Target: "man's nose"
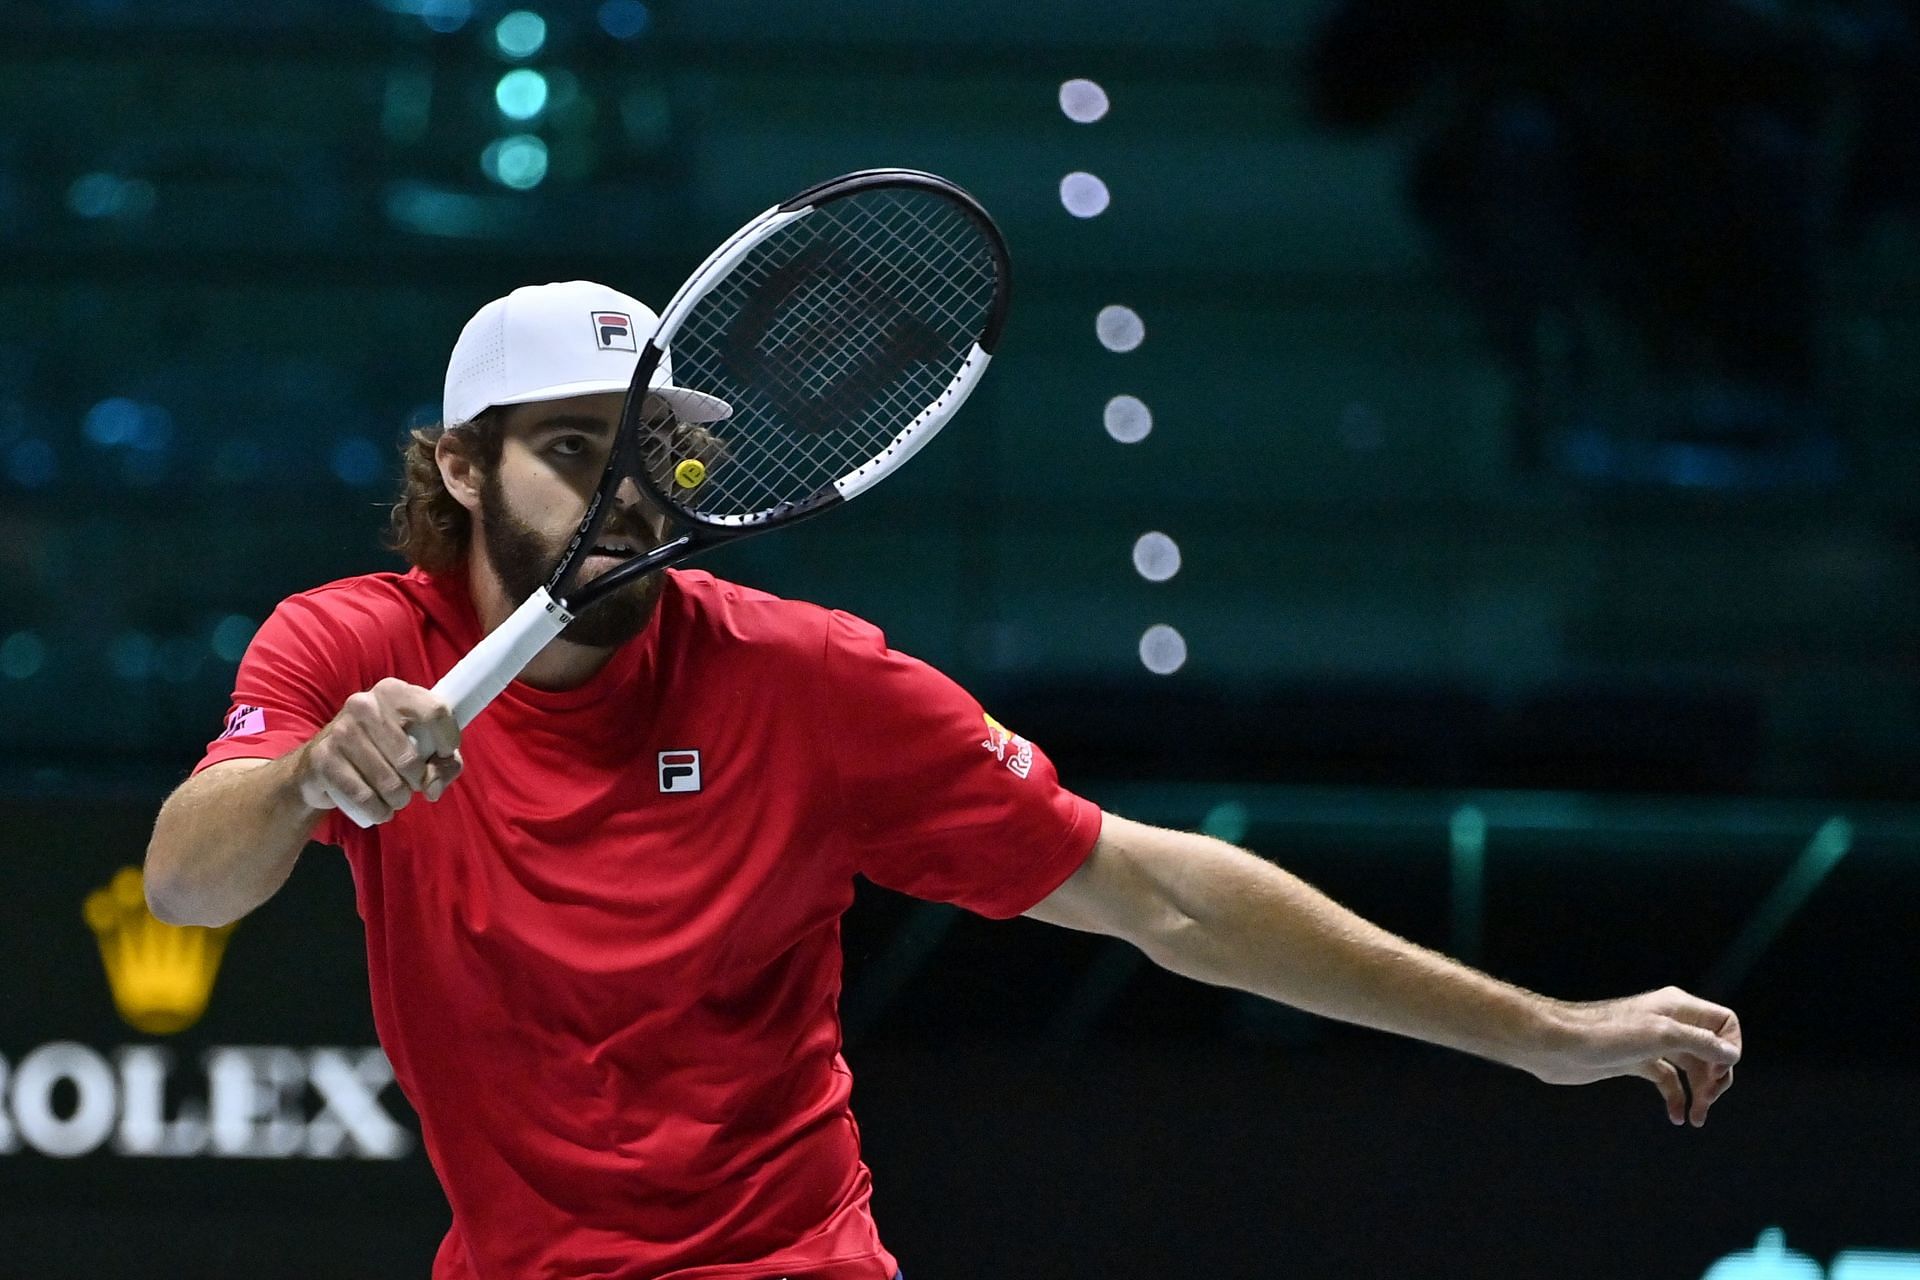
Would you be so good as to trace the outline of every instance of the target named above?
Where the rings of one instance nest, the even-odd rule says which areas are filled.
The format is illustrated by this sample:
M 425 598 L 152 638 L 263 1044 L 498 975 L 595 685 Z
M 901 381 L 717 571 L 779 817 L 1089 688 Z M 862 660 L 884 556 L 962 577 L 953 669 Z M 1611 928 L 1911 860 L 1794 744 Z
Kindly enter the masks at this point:
M 666 525 L 666 518 L 655 502 L 643 493 L 636 480 L 629 476 L 615 489 L 614 507 L 623 517 L 637 521 L 657 534 Z

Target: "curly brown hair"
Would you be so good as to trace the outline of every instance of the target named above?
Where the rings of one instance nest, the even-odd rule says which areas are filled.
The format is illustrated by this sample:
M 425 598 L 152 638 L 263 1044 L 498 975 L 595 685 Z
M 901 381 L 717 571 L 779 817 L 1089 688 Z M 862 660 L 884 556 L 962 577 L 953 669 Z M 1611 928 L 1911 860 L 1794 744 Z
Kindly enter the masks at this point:
M 386 545 L 415 566 L 428 572 L 445 572 L 465 563 L 471 536 L 471 515 L 446 489 L 435 457 L 437 442 L 447 431 L 439 424 L 413 429 L 402 446 L 402 479 L 400 493 L 391 507 Z M 489 470 L 499 463 L 504 437 L 502 418 L 496 408 L 488 408 L 451 431 L 475 463 Z

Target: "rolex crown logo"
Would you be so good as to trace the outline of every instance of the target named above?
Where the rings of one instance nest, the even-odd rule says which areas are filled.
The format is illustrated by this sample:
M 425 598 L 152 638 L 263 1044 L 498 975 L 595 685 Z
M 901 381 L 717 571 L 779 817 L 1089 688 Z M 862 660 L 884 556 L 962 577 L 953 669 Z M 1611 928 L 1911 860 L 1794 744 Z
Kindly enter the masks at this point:
M 172 926 L 156 919 L 147 908 L 141 871 L 129 866 L 118 871 L 108 885 L 89 894 L 84 904 L 84 917 L 96 936 L 116 1008 L 125 1022 L 146 1034 L 171 1034 L 188 1028 L 204 1014 L 232 924 L 217 928 Z

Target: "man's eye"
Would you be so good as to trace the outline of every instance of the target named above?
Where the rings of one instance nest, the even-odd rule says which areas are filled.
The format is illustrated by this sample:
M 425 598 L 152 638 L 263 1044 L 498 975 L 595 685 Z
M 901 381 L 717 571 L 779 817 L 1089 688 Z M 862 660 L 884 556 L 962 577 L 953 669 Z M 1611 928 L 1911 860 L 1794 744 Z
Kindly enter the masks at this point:
M 589 450 L 589 445 L 583 436 L 565 436 L 557 439 L 549 445 L 549 451 L 559 456 L 570 458 L 584 456 Z

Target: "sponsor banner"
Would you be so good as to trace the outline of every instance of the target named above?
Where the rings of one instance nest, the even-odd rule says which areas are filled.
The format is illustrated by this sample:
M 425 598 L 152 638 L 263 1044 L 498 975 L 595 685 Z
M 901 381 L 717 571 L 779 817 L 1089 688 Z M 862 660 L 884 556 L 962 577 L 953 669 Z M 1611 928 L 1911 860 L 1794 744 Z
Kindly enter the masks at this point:
M 71 1040 L 40 1045 L 11 1062 L 0 1056 L 0 1154 L 35 1153 L 64 1160 L 107 1150 L 123 1156 L 341 1160 L 399 1160 L 413 1151 L 414 1137 L 389 1111 L 382 1096 L 394 1082 L 390 1064 L 378 1047 L 214 1046 L 185 1063 L 165 1045 L 135 1043 L 104 1051 Z
M 386 1055 L 376 1046 L 215 1045 L 189 1052 L 155 1041 L 104 1047 L 63 1036 L 0 1058 L 0 1155 L 74 1159 L 102 1152 L 132 1157 L 397 1161 L 414 1151 L 417 1139 L 394 1113 L 406 1114 Z M 211 1002 L 232 927 L 179 927 L 160 921 L 147 908 L 141 871 L 128 865 L 85 896 L 78 914 L 93 937 L 114 1011 L 126 1026 L 149 1037 L 175 1036 L 199 1023 Z

